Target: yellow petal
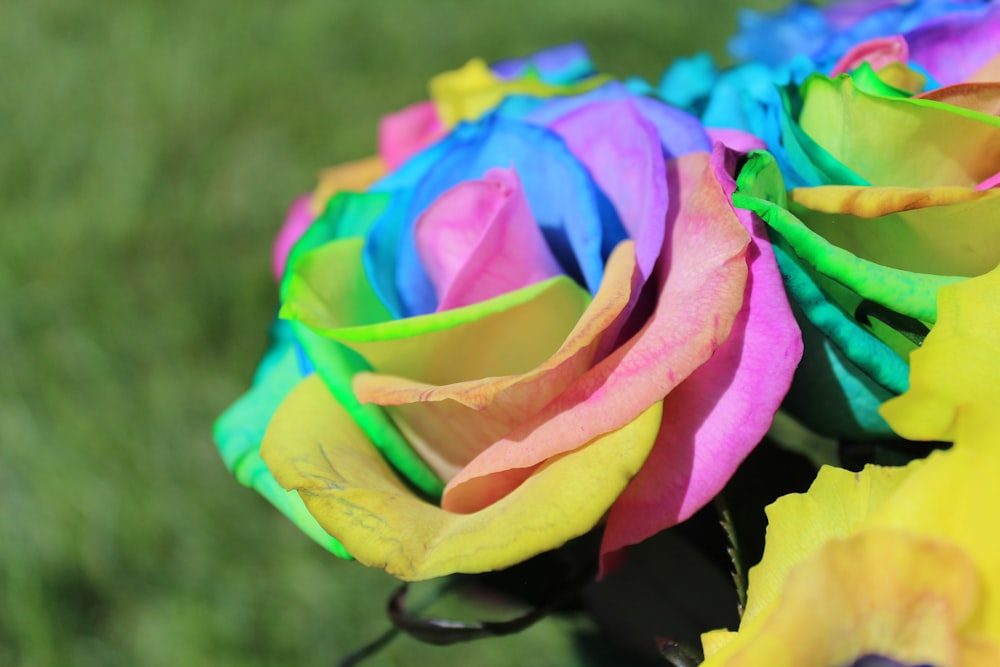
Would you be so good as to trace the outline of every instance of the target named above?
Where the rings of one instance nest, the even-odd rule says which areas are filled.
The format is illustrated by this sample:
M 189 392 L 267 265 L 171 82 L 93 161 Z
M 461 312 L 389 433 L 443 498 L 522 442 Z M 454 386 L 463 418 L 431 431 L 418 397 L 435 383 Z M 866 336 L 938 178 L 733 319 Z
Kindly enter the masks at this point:
M 311 376 L 294 389 L 275 414 L 262 445 L 262 456 L 283 488 L 297 490 L 322 527 L 339 540 L 363 564 L 384 569 L 403 580 L 419 580 L 460 572 L 472 573 L 500 569 L 559 546 L 593 528 L 644 462 L 659 429 L 662 406 L 656 403 L 630 424 L 544 464 L 513 493 L 481 511 L 464 515 L 447 512 L 416 497 L 396 476 L 318 377 Z
M 793 212 L 812 230 L 837 247 L 845 249 L 864 260 L 902 270 L 948 276 L 975 276 L 993 269 L 1000 259 L 1000 190 L 979 190 L 958 187 L 916 188 L 858 186 L 823 186 L 791 190 L 789 194 Z
M 561 85 L 547 83 L 532 72 L 513 80 L 505 80 L 494 74 L 484 60 L 474 58 L 461 68 L 440 74 L 433 78 L 429 84 L 430 94 L 440 117 L 446 126 L 450 127 L 462 120 L 475 120 L 500 103 L 504 97 L 511 95 L 526 95 L 538 97 L 581 94 L 610 80 L 608 76 L 595 76 L 576 83 Z
M 741 636 L 726 644 L 705 663 L 703 667 L 826 667 L 852 664 L 855 659 L 870 654 L 885 656 L 905 664 L 957 665 L 967 640 L 977 649 L 985 647 L 974 638 L 962 636 L 961 628 L 979 593 L 975 566 L 962 550 L 947 542 L 924 538 L 889 530 L 871 530 L 843 540 L 832 540 L 790 573 L 776 608 L 753 624 L 753 633 L 741 627 Z
M 915 440 L 955 440 L 955 420 L 960 413 L 969 420 L 967 444 L 978 442 L 986 447 L 1000 440 L 1000 340 L 997 334 L 1000 330 L 1000 269 L 995 269 L 988 274 L 940 289 L 938 297 L 938 321 L 921 348 L 911 354 L 910 390 L 900 397 L 887 402 L 881 409 L 882 415 L 901 436 Z
M 886 468 L 868 465 L 860 474 L 824 465 L 807 493 L 785 495 L 766 508 L 769 525 L 765 536 L 766 548 L 763 560 L 749 572 L 748 600 L 743 622 L 749 622 L 777 601 L 792 569 L 815 553 L 827 542 L 848 536 L 876 509 L 882 506 L 887 498 L 912 472 L 912 466 L 905 468 Z

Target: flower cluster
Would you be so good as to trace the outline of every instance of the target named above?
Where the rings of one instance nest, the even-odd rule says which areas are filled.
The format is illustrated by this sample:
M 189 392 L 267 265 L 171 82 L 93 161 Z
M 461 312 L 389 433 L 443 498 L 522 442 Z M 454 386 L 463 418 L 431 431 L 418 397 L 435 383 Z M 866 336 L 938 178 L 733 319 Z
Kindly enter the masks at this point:
M 409 581 L 507 568 L 597 529 L 601 577 L 623 563 L 630 547 L 687 520 L 720 493 L 751 451 L 763 441 L 779 408 L 816 437 L 869 442 L 925 440 L 943 444 L 929 456 L 900 466 L 822 467 L 809 491 L 771 504 L 762 562 L 750 571 L 747 605 L 737 631 L 703 629 L 706 666 L 1000 665 L 1000 546 L 990 524 L 1000 470 L 1000 346 L 993 338 L 1000 316 L 1000 2 L 967 0 L 849 0 L 822 9 L 800 3 L 774 14 L 746 13 L 730 49 L 743 63 L 721 71 L 704 55 L 675 62 L 656 86 L 600 75 L 579 45 L 489 65 L 478 60 L 432 79 L 429 99 L 383 118 L 375 156 L 322 171 L 317 188 L 294 203 L 275 244 L 273 262 L 282 300 L 269 349 L 248 392 L 217 421 L 215 437 L 225 462 L 243 484 L 256 488 L 327 549 Z

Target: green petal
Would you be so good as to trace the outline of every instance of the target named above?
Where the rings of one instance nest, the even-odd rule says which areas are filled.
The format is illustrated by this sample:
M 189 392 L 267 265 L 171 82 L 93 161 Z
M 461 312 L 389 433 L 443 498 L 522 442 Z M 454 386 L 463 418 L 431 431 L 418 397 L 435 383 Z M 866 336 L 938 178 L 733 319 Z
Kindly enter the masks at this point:
M 384 409 L 376 405 L 359 403 L 352 389 L 353 378 L 357 373 L 369 371 L 370 367 L 362 358 L 344 345 L 316 333 L 300 323 L 293 322 L 292 327 L 299 342 L 326 386 L 387 461 L 418 489 L 430 498 L 437 499 L 443 493 L 444 484 L 399 431 Z
M 976 276 L 991 270 L 1000 262 L 1000 191 L 952 187 L 924 188 L 827 186 L 792 190 L 790 210 L 810 229 L 837 247 L 842 248 L 869 262 L 907 271 L 948 276 Z
M 362 239 L 343 239 L 313 251 L 302 259 L 290 278 L 280 316 L 305 324 L 318 333 L 347 345 L 362 355 L 376 372 L 393 374 L 433 384 L 444 384 L 470 379 L 526 372 L 546 360 L 567 337 L 591 301 L 591 296 L 567 276 L 558 276 L 473 305 L 415 317 L 394 320 L 378 300 L 364 272 L 361 256 Z
M 283 297 L 287 302 L 280 315 L 297 314 L 307 322 L 315 320 L 340 322 L 346 325 L 386 321 L 390 316 L 375 294 L 360 263 L 364 238 L 352 237 L 333 241 L 301 252 L 287 271 L 283 287 Z M 331 391 L 351 414 L 386 459 L 420 490 L 431 497 L 439 497 L 443 490 L 442 482 L 399 432 L 383 409 L 373 405 L 362 405 L 355 396 L 351 387 L 354 376 L 360 372 L 371 371 L 371 366 L 356 353 L 337 341 L 319 334 L 299 321 L 293 321 L 295 336 L 318 373 Z M 311 241 L 305 237 L 300 243 L 306 249 Z M 348 198 L 344 204 L 349 205 L 358 199 Z M 378 208 L 378 200 L 371 200 L 373 207 Z
M 865 93 L 848 74 L 834 79 L 815 74 L 802 85 L 803 108 L 798 120 L 802 130 L 851 170 L 873 184 L 912 187 L 929 187 L 941 185 L 972 187 L 996 173 L 1000 162 L 1000 118 L 933 101 L 914 98 L 888 97 Z
M 901 314 L 929 323 L 936 321 L 936 295 L 940 287 L 960 281 L 960 277 L 931 275 L 899 270 L 866 261 L 831 243 L 811 230 L 784 206 L 787 199 L 770 194 L 771 200 L 780 199 L 778 204 L 753 195 L 760 190 L 772 192 L 783 189 L 780 176 L 773 158 L 769 154 L 757 151 L 751 154 L 739 177 L 739 190 L 734 196 L 734 205 L 754 211 L 787 241 L 797 255 L 818 272 L 849 288 L 863 298 L 873 301 Z
M 341 558 L 351 558 L 343 546 L 323 530 L 309 512 L 299 496 L 281 488 L 261 458 L 259 451 L 269 422 L 280 404 L 302 378 L 287 323 L 275 322 L 275 342 L 263 359 L 254 379 L 252 387 L 221 416 L 214 425 L 213 434 L 224 463 L 240 483 L 256 490 L 286 515 L 304 532 L 325 548 Z

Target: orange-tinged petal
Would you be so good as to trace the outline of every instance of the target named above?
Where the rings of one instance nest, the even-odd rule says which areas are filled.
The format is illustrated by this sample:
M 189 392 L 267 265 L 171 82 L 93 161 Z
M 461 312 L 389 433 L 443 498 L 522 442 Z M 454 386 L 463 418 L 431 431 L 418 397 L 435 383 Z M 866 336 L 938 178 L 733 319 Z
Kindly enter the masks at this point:
M 559 276 L 474 305 L 393 321 L 374 293 L 362 266 L 362 239 L 340 239 L 303 254 L 285 284 L 282 317 L 300 322 L 320 335 L 341 343 L 359 353 L 374 371 L 434 385 L 529 372 L 556 351 L 576 325 L 592 298 L 569 277 Z M 444 479 L 453 475 L 455 470 L 509 430 L 490 421 L 467 422 L 461 438 L 429 441 L 400 421 L 399 426 L 411 439 L 412 445 Z
M 572 384 L 534 417 L 474 459 L 447 485 L 442 506 L 455 511 L 473 511 L 496 501 L 526 478 L 534 466 L 633 420 L 646 406 L 659 401 L 712 355 L 728 334 L 743 302 L 747 271 L 745 256 L 749 235 L 737 219 L 711 167 L 707 154 L 693 153 L 670 165 L 678 189 L 673 193 L 680 205 L 666 237 L 659 267 L 657 302 L 652 315 L 639 332 Z
M 1000 81 L 1000 53 L 991 59 L 969 78 L 968 82 L 991 82 Z
M 964 83 L 935 89 L 919 96 L 919 98 L 953 105 L 990 115 L 1000 115 L 1000 82 L 983 82 L 981 83 Z
M 373 183 L 386 174 L 385 164 L 378 156 L 370 157 L 333 166 L 325 169 L 320 172 L 317 185 L 313 193 L 310 206 L 313 214 L 318 215 L 322 213 L 327 203 L 337 192 L 344 191 L 360 192 L 365 190 Z
M 621 429 L 605 434 L 568 455 L 556 457 L 539 467 L 516 491 L 489 508 L 472 514 L 453 514 L 420 500 L 400 481 L 318 377 L 306 378 L 285 400 L 273 418 L 262 447 L 262 455 L 278 481 L 288 490 L 297 490 L 322 527 L 340 540 L 356 559 L 369 566 L 385 568 L 390 574 L 405 580 L 419 580 L 460 572 L 470 573 L 501 569 L 558 546 L 592 528 L 641 466 L 650 449 L 660 422 L 660 404 L 654 404 Z
M 396 422 L 423 451 L 434 451 L 441 460 L 437 467 L 449 478 L 472 459 L 469 451 L 477 453 L 517 425 L 527 420 L 591 367 L 603 347 L 618 333 L 628 306 L 637 296 L 638 286 L 634 243 L 627 241 L 616 247 L 609 259 L 599 292 L 556 352 L 533 369 L 519 374 L 493 375 L 451 384 L 436 385 L 404 377 L 380 374 L 358 374 L 354 383 L 355 393 L 361 401 L 388 406 Z M 447 443 L 463 443 L 461 448 L 449 447 Z

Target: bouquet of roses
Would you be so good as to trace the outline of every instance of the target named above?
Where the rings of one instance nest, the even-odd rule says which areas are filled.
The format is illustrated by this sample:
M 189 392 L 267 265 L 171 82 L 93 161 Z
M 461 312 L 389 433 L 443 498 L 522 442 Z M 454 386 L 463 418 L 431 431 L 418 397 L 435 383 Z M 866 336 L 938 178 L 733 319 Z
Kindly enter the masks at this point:
M 248 392 L 216 424 L 222 458 L 242 483 L 257 489 L 326 549 L 409 581 L 508 569 L 554 550 L 572 551 L 586 582 L 629 565 L 630 550 L 664 531 L 675 531 L 707 552 L 714 543 L 688 527 L 715 498 L 729 535 L 740 616 L 734 628 L 699 627 L 701 647 L 661 643 L 676 664 L 788 667 L 1000 665 L 1000 541 L 990 519 L 1000 498 L 1000 359 L 1000 189 L 1000 3 L 971 0 L 865 0 L 817 8 L 799 3 L 770 16 L 748 13 L 730 49 L 743 62 L 721 71 L 704 55 L 678 61 L 655 87 L 640 80 L 619 81 L 597 73 L 582 47 L 572 45 L 490 65 L 477 60 L 430 81 L 430 99 L 383 118 L 376 156 L 325 170 L 313 192 L 295 201 L 275 243 L 273 263 L 281 298 L 269 349 Z M 767 507 L 767 528 L 738 521 L 741 510 L 788 492 L 780 467 L 746 485 L 729 482 L 750 466 L 754 448 L 780 451 L 779 465 L 812 466 L 809 491 L 784 495 Z M 444 623 L 418 626 L 431 641 L 466 639 L 484 632 Z M 745 585 L 739 541 L 764 541 Z M 395 600 L 396 621 L 418 627 Z

